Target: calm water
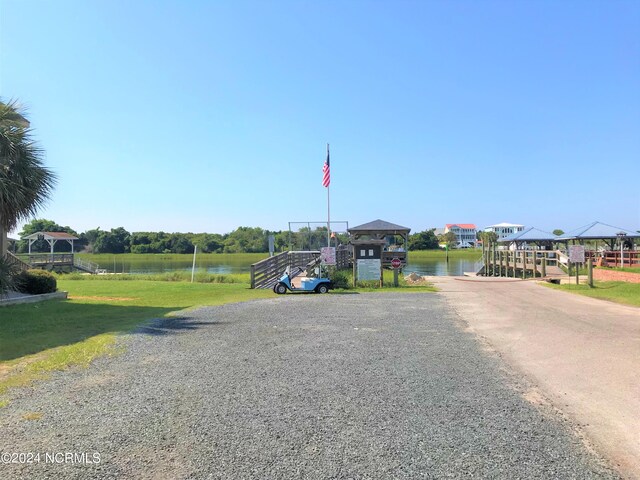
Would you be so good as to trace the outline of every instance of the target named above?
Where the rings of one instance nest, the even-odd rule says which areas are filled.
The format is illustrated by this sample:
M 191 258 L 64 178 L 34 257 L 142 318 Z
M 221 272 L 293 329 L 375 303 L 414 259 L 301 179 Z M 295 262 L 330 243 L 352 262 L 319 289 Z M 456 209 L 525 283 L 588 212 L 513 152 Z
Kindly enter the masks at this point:
M 409 253 L 409 262 L 404 271 L 406 274 L 414 272 L 420 275 L 441 276 L 461 276 L 465 272 L 471 272 L 476 270 L 476 261 L 465 259 L 450 259 L 448 263 L 444 260 L 432 260 L 416 262 L 411 262 L 411 256 Z
M 148 260 L 130 260 L 114 256 L 114 263 L 101 262 L 100 267 L 111 273 L 152 274 L 180 271 L 191 271 L 192 265 L 192 259 L 177 260 L 152 258 Z M 439 259 L 423 260 L 418 262 L 412 261 L 410 256 L 410 262 L 404 270 L 405 274 L 415 272 L 420 275 L 433 275 L 437 276 L 460 275 L 466 272 L 475 270 L 475 261 L 466 259 L 452 259 L 448 262 Z M 250 273 L 250 264 L 245 260 L 224 258 L 216 259 L 214 255 L 196 259 L 196 268 L 198 272 L 205 272 L 213 274 Z

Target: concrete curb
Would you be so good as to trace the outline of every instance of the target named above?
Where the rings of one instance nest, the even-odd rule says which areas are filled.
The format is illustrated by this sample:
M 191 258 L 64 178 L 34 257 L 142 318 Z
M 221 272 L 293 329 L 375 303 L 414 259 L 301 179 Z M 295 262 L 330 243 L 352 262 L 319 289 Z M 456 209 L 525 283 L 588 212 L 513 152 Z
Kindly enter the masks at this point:
M 54 292 L 54 293 L 35 295 L 26 295 L 17 297 L 7 298 L 0 298 L 0 307 L 5 306 L 31 303 L 35 303 L 48 300 L 57 299 L 67 299 L 68 292 Z

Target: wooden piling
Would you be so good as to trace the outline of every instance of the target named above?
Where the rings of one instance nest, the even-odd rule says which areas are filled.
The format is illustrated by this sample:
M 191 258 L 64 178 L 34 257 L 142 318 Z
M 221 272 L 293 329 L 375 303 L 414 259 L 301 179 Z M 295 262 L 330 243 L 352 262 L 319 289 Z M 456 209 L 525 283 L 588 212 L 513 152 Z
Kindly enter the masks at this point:
M 505 274 L 508 278 L 509 274 L 509 270 L 510 264 L 509 259 L 510 253 L 507 249 L 506 254 L 506 261 Z

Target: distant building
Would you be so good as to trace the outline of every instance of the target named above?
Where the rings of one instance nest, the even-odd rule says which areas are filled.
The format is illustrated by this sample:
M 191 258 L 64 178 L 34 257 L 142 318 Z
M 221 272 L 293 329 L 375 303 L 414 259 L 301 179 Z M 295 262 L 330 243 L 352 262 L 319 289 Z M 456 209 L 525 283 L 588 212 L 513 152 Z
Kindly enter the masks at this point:
M 475 224 L 447 224 L 444 229 L 444 233 L 452 232 L 456 235 L 457 239 L 457 248 L 466 248 L 475 247 L 477 240 L 477 229 Z
M 434 234 L 436 237 L 444 234 L 445 233 L 445 229 L 443 228 L 433 228 Z
M 505 223 L 499 223 L 501 224 L 492 225 L 484 228 L 484 232 L 495 232 L 498 236 L 498 241 L 509 235 L 519 232 L 523 231 L 525 227 L 524 225 Z

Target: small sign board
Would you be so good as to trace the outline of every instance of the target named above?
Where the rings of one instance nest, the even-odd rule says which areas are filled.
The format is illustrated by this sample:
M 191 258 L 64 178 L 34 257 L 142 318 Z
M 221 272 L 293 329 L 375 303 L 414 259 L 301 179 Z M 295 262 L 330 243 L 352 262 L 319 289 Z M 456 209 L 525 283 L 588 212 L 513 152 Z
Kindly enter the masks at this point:
M 275 236 L 273 235 L 269 235 L 268 239 L 269 247 L 269 252 L 272 257 L 274 253 L 275 240 Z
M 357 259 L 357 277 L 358 281 L 375 280 L 380 280 L 381 274 L 381 259 Z
M 400 259 L 396 257 L 392 259 L 391 264 L 392 268 L 396 269 L 401 267 L 402 263 Z
M 321 247 L 321 262 L 326 265 L 336 265 L 336 251 L 335 247 Z
M 372 245 L 365 244 L 356 246 L 355 251 L 355 259 L 380 259 L 382 249 L 381 245 L 374 244 Z
M 573 263 L 585 263 L 585 247 L 580 245 L 573 245 L 569 247 L 569 261 Z

